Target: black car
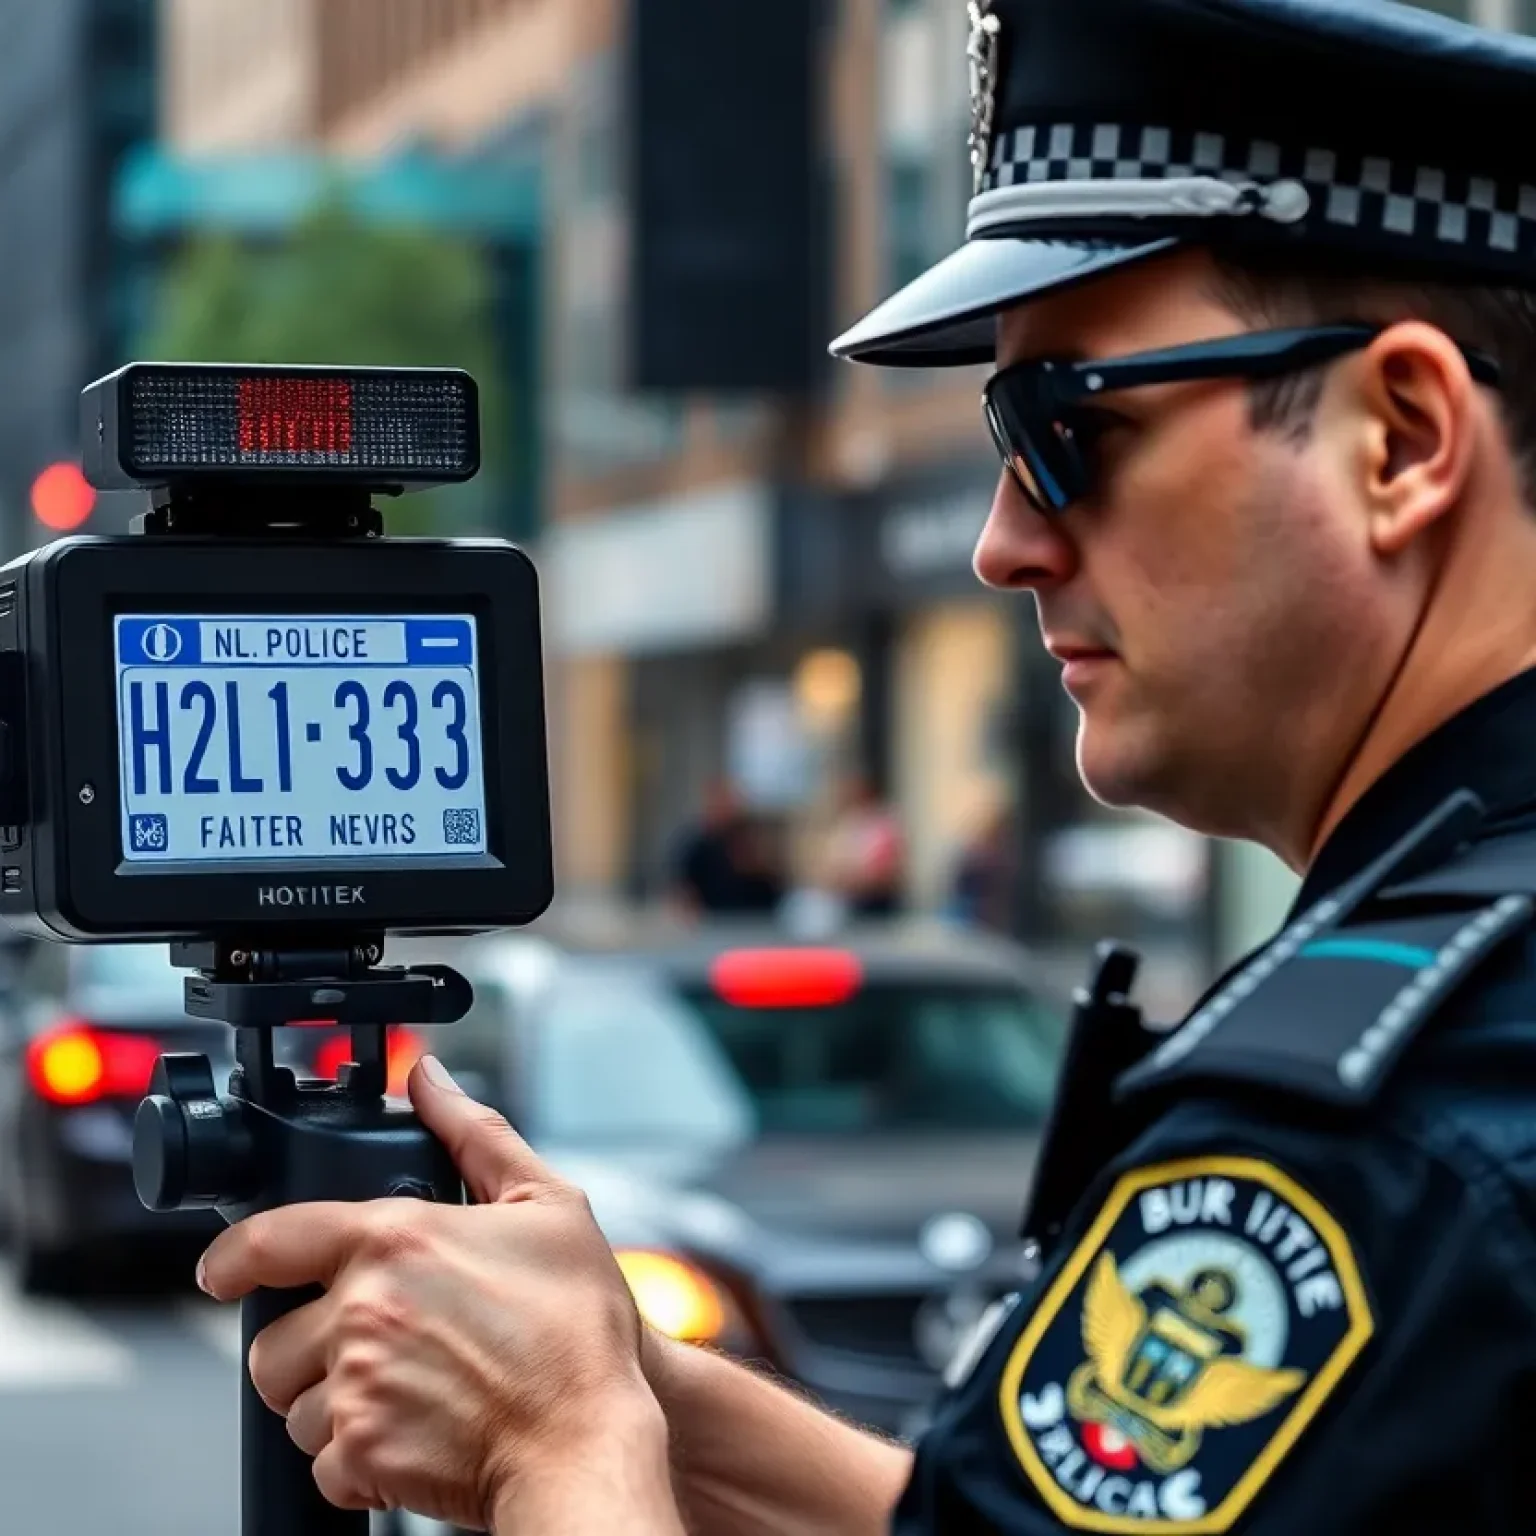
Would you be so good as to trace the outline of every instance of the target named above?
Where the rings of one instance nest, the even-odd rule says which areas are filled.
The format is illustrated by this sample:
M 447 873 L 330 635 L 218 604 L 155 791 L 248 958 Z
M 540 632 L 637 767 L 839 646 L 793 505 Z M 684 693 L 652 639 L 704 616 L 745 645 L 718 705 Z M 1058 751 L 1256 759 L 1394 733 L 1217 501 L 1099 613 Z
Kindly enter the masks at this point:
M 506 934 L 470 942 L 448 958 L 473 980 L 477 1001 L 466 1020 L 434 1033 L 431 1045 L 468 1090 L 502 1109 L 552 1165 L 585 1189 L 647 1318 L 669 1332 L 763 1362 L 853 1419 L 896 1434 L 916 1433 L 944 1369 L 992 1301 L 1017 1287 L 1027 1271 L 1017 1231 L 1062 1046 L 1066 1011 L 1016 947 L 936 929 L 858 933 L 832 946 L 786 942 L 781 935 L 715 934 L 611 950 Z
M 190 1257 L 224 1226 L 214 1212 L 155 1213 L 141 1205 L 132 1182 L 132 1122 L 160 1053 L 188 1051 L 207 1054 L 222 1088 L 234 1063 L 233 1032 L 227 1025 L 190 1019 L 182 1010 L 184 972 L 171 968 L 166 946 L 72 946 L 39 944 L 11 953 L 6 986 L 0 994 L 0 1223 L 8 1236 L 18 1283 L 28 1293 L 66 1292 L 87 1285 L 190 1269 Z M 316 1028 L 279 1031 L 279 1057 L 306 1076 L 333 1078 L 348 1053 L 346 1032 Z M 390 1087 L 398 1092 L 421 1044 L 411 1032 L 395 1030 Z

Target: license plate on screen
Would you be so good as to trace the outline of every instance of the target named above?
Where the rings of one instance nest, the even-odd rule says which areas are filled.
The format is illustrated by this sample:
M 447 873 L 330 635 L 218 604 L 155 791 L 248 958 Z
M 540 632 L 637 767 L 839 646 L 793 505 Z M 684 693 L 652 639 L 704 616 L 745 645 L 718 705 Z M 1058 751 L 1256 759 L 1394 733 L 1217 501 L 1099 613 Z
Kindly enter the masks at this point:
M 118 615 L 115 640 L 123 852 L 128 863 L 226 863 L 355 857 L 402 858 L 484 854 L 487 849 L 476 624 L 473 615 L 382 616 L 138 615 Z

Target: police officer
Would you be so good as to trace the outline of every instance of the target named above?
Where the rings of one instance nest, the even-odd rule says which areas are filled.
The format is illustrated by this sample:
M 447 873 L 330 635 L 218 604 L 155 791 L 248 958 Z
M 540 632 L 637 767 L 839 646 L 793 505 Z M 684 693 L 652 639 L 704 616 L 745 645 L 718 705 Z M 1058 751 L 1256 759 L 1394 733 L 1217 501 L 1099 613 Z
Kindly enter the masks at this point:
M 1111 952 L 1085 995 L 1025 1228 L 1039 1246 L 1039 1276 L 977 1338 L 917 1455 L 862 1435 L 724 1360 L 643 1333 L 587 1208 L 493 1115 L 418 1072 L 412 1094 L 484 1203 L 470 1208 L 318 1207 L 259 1215 L 217 1239 L 204 1278 L 216 1295 L 321 1280 L 329 1294 L 258 1339 L 252 1371 L 338 1503 L 409 1506 L 497 1531 L 792 1533 L 1219 1533 L 1512 1532 L 1536 1528 L 1536 1480 L 1525 1457 L 1536 1387 L 1536 140 L 1536 48 L 1371 0 L 978 0 L 970 6 L 975 188 L 965 245 L 839 340 L 839 355 L 889 365 L 992 364 L 985 415 L 1006 467 L 975 561 L 989 585 L 1031 595 L 1080 717 L 1080 771 L 1101 801 L 1150 808 L 1205 833 L 1260 841 L 1306 875 L 1292 918 L 1277 939 L 1224 977 L 1176 1033 L 1145 1031 L 1127 999 L 1134 959 Z

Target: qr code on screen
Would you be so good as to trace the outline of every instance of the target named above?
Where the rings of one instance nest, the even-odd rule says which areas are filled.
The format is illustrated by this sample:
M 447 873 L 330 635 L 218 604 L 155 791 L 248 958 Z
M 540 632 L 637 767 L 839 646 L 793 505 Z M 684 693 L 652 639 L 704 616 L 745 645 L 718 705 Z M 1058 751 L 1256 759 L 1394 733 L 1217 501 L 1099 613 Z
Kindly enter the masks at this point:
M 477 808 L 445 810 L 443 814 L 443 832 L 445 844 L 449 846 L 477 845 L 480 840 L 480 814 Z
M 162 813 L 139 813 L 130 816 L 130 829 L 132 848 L 134 852 L 164 852 L 168 843 L 168 818 Z

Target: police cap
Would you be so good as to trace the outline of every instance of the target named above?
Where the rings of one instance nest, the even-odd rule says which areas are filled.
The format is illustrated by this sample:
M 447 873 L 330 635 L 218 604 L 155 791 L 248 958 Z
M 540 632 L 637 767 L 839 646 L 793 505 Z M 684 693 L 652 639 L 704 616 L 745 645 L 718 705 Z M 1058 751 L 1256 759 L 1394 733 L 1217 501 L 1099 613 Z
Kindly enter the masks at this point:
M 1536 41 L 1484 31 L 1387 0 L 970 0 L 971 142 L 975 179 L 965 243 L 834 342 L 833 355 L 885 365 L 945 366 L 993 361 L 997 313 L 1025 301 L 1190 244 L 1327 259 L 1390 278 L 1536 287 Z

